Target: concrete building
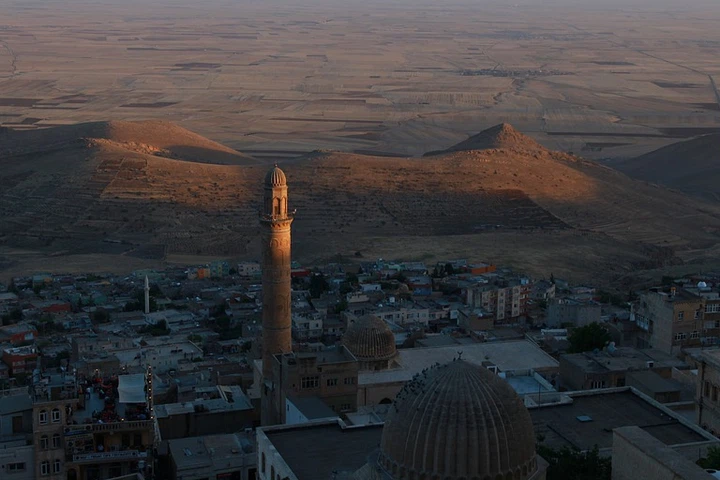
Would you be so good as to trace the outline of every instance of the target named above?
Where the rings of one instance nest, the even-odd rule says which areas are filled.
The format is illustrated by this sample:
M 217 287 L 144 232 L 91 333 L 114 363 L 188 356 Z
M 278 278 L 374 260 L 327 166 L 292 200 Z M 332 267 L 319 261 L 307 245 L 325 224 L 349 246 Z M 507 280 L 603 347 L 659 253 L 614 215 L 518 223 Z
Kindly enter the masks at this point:
M 465 478 L 535 480 L 544 480 L 547 463 L 535 453 L 535 437 L 531 418 L 522 401 L 508 385 L 486 369 L 457 359 L 447 364 L 434 366 L 408 383 L 389 410 L 384 425 L 350 426 L 341 421 L 323 421 L 290 426 L 264 427 L 258 430 L 258 459 L 260 479 L 323 480 L 330 478 L 379 480 L 384 479 L 409 480 L 415 478 L 439 478 L 450 480 Z
M 518 372 L 518 377 L 525 376 L 532 387 L 521 387 L 535 392 L 547 389 L 532 380 L 534 373 L 540 373 L 550 376 L 558 373 L 558 362 L 528 340 L 478 343 L 421 348 L 399 349 L 391 368 L 379 370 L 365 370 L 358 373 L 357 406 L 369 406 L 390 403 L 407 382 L 424 370 L 438 363 L 442 364 L 450 361 L 462 351 L 462 358 L 469 363 L 487 368 L 492 366 L 495 373 L 510 372 Z M 518 386 L 522 385 L 524 381 L 517 379 Z
M 287 411 L 286 399 L 290 396 L 299 397 L 316 397 L 320 399 L 337 414 L 352 412 L 357 409 L 358 373 L 358 361 L 345 346 L 336 346 L 317 351 L 285 353 L 273 356 L 273 374 L 277 384 L 277 398 L 274 398 L 272 407 L 276 412 L 278 423 L 285 423 Z
M 247 433 L 237 433 L 181 438 L 168 441 L 168 448 L 170 459 L 172 480 L 203 480 L 207 479 L 230 480 L 257 480 L 257 456 L 254 436 L 251 430 Z
M 33 442 L 35 446 L 35 471 L 41 478 L 83 480 L 106 479 L 138 472 L 149 472 L 152 464 L 153 424 L 150 418 L 152 410 L 152 391 L 151 374 L 127 375 L 111 378 L 79 379 L 69 374 L 45 375 L 35 372 L 33 380 Z
M 292 352 L 291 291 L 291 226 L 294 214 L 288 210 L 288 190 L 285 173 L 276 166 L 265 175 L 263 208 L 260 217 L 260 223 L 262 231 L 262 274 L 263 296 L 262 325 L 263 337 L 263 379 L 261 388 L 263 424 L 277 423 L 284 407 L 284 403 L 277 379 L 273 379 L 274 356 Z
M 507 324 L 516 322 L 522 317 L 526 316 L 528 312 L 528 303 L 532 288 L 532 284 L 526 279 L 519 279 L 503 280 L 495 279 L 492 283 L 475 285 L 465 289 L 465 303 L 474 308 L 481 308 L 486 312 L 494 316 L 495 324 Z
M 591 323 L 601 323 L 602 310 L 600 304 L 593 301 L 580 301 L 572 299 L 560 298 L 556 298 L 548 300 L 547 314 L 545 323 L 550 328 L 559 328 L 568 324 L 577 327 L 585 326 Z
M 588 352 L 573 354 L 564 354 L 560 356 L 560 377 L 563 386 L 571 390 L 582 390 L 604 388 L 623 387 L 627 385 L 627 376 L 631 373 L 641 371 L 652 371 L 664 378 L 670 378 L 672 369 L 686 367 L 683 362 L 661 351 L 651 349 L 639 350 L 628 347 L 620 347 L 612 351 Z
M 700 346 L 704 335 L 704 322 L 703 318 L 705 301 L 703 297 L 675 287 L 664 289 L 653 289 L 640 295 L 640 299 L 632 306 L 631 319 L 647 333 L 640 340 L 640 348 L 654 348 L 670 354 L 678 354 L 682 348 Z
M 640 478 L 651 478 L 655 480 L 710 480 L 717 477 L 710 474 L 677 451 L 655 438 L 648 432 L 637 426 L 616 428 L 613 432 L 612 463 L 612 480 L 634 480 Z
M 33 444 L 28 445 L 28 438 L 32 438 L 33 428 L 33 417 L 32 400 L 25 387 L 16 389 L 0 392 L 0 478 L 9 478 L 13 480 L 35 480 L 35 448 Z
M 706 429 L 714 434 L 720 433 L 720 349 L 713 349 L 700 352 L 700 360 L 698 364 L 698 382 L 696 394 L 696 416 L 698 425 Z
M 158 405 L 154 407 L 156 431 L 159 440 L 170 440 L 207 435 L 231 433 L 254 427 L 257 422 L 252 404 L 239 386 L 218 386 L 215 391 L 220 392 L 220 397 L 211 399 L 197 399 L 187 402 Z

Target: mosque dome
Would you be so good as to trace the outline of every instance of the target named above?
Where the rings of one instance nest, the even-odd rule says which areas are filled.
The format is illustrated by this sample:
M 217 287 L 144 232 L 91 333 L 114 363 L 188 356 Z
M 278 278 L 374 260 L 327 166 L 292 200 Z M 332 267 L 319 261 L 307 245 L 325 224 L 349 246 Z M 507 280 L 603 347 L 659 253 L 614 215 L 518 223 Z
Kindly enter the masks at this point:
M 458 359 L 447 364 L 434 366 L 417 375 L 405 385 L 395 400 L 384 425 L 378 462 L 381 468 L 396 480 L 443 480 L 528 479 L 537 469 L 535 437 L 531 418 L 522 401 L 510 385 L 489 370 Z
M 270 170 L 269 170 L 265 177 L 265 186 L 270 187 L 286 186 L 287 185 L 285 173 L 276 165 Z
M 397 353 L 394 334 L 386 323 L 381 319 L 373 315 L 366 315 L 352 322 L 351 322 L 342 338 L 342 342 L 354 355 L 361 362 L 392 359 Z

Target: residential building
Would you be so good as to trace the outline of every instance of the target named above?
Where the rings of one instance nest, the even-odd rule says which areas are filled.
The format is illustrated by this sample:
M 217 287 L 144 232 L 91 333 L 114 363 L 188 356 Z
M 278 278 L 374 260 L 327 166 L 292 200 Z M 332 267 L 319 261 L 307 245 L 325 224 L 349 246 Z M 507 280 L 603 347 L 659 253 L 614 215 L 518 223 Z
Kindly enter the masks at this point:
M 3 362 L 8 366 L 10 376 L 25 375 L 31 373 L 36 364 L 36 359 L 38 358 L 37 349 L 33 346 L 25 346 L 21 347 L 7 348 L 3 350 L 2 357 Z
M 227 480 L 257 480 L 257 456 L 254 435 L 251 431 L 246 433 L 236 433 L 180 438 L 167 441 L 170 460 L 171 480 L 204 480 L 208 479 Z
M 593 301 L 582 301 L 569 298 L 556 298 L 548 300 L 547 314 L 545 322 L 548 328 L 558 328 L 570 325 L 570 326 L 581 327 L 593 323 L 598 323 L 601 321 L 602 311 L 601 305 Z
M 532 288 L 532 284 L 524 278 L 510 280 L 498 279 L 491 283 L 482 283 L 469 286 L 464 289 L 466 304 L 474 308 L 481 308 L 486 312 L 492 315 L 496 324 L 503 324 L 514 323 L 527 315 L 529 298 Z
M 665 289 L 656 288 L 641 294 L 639 300 L 632 306 L 631 319 L 647 333 L 639 339 L 639 348 L 654 348 L 670 354 L 678 354 L 682 348 L 700 346 L 705 335 L 704 328 L 704 322 L 705 298 L 681 288 L 670 287 Z
M 345 346 L 339 345 L 315 351 L 285 353 L 273 355 L 273 378 L 279 379 L 276 389 L 271 392 L 275 413 L 280 423 L 285 423 L 287 409 L 286 400 L 288 396 L 303 397 L 316 396 L 338 414 L 355 411 L 357 407 L 358 375 L 358 361 Z
M 562 386 L 571 390 L 582 390 L 604 388 L 623 387 L 627 385 L 627 377 L 631 372 L 646 371 L 651 371 L 664 378 L 671 378 L 672 368 L 684 368 L 684 362 L 668 354 L 658 350 L 648 349 L 640 350 L 629 347 L 611 348 L 604 351 L 560 355 L 560 378 Z

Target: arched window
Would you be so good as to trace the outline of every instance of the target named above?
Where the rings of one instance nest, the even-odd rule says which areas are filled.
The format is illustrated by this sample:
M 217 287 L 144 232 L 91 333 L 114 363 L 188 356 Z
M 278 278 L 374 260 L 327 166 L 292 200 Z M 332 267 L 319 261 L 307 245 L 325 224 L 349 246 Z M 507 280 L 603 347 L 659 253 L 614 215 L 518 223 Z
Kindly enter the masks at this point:
M 275 471 L 274 466 L 271 466 L 270 472 L 270 480 L 275 480 Z
M 60 434 L 56 433 L 54 433 L 52 439 L 52 448 L 56 449 L 61 448 L 61 438 Z
M 46 476 L 50 474 L 50 465 L 49 461 L 44 461 L 40 463 L 40 473 L 42 476 Z
M 53 463 L 53 474 L 57 474 L 61 472 L 62 464 L 60 459 L 56 459 Z
M 262 453 L 261 462 L 261 470 L 264 475 L 266 471 L 266 456 L 264 452 Z
M 40 439 L 40 448 L 44 450 L 47 449 L 48 449 L 49 444 L 49 440 L 47 435 L 42 435 Z
M 61 415 L 60 410 L 59 408 L 54 408 L 51 413 L 52 413 L 51 417 L 52 423 L 59 423 L 61 419 Z
M 39 413 L 39 423 L 42 424 L 47 424 L 48 422 L 48 415 L 46 410 L 41 410 Z
M 275 215 L 279 216 L 281 213 L 281 200 L 278 198 L 274 198 L 273 202 L 274 204 L 274 215 Z

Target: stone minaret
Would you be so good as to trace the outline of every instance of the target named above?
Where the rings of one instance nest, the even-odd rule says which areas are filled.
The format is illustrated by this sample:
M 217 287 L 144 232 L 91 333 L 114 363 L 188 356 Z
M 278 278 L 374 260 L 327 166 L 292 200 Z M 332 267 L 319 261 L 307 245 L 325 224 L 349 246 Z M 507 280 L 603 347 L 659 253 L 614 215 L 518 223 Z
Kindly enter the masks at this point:
M 144 295 L 145 304 L 144 307 L 145 314 L 149 314 L 150 312 L 150 291 L 149 280 L 146 274 L 145 278 Z
M 272 379 L 273 354 L 292 352 L 291 325 L 291 224 L 293 220 L 293 212 L 288 212 L 288 191 L 285 174 L 276 165 L 265 175 L 264 190 L 264 201 L 260 217 L 262 233 L 262 276 L 263 298 L 262 323 L 263 353 L 263 377 L 267 380 Z

